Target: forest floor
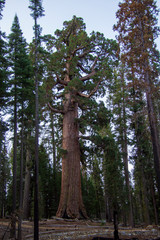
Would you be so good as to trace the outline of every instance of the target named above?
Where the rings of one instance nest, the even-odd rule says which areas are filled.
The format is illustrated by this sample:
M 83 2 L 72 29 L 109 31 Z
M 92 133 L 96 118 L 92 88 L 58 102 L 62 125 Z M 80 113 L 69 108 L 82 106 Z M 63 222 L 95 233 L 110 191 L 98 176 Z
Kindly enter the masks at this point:
M 105 239 L 114 239 L 114 228 L 113 224 L 109 224 L 101 221 L 83 220 L 72 220 L 66 219 L 54 218 L 50 220 L 41 220 L 39 223 L 39 239 L 42 240 L 73 240 L 78 239 L 76 240 L 84 239 L 82 240 Z M 118 234 L 120 239 L 145 239 L 149 240 L 154 239 L 160 239 L 160 226 L 154 226 L 150 225 L 145 228 L 135 228 L 123 227 L 119 225 L 118 230 Z M 34 225 L 33 221 L 22 221 L 22 239 L 27 240 L 34 240 Z M 0 239 L 5 240 L 9 239 L 10 227 L 10 223 L 8 219 L 0 219 Z

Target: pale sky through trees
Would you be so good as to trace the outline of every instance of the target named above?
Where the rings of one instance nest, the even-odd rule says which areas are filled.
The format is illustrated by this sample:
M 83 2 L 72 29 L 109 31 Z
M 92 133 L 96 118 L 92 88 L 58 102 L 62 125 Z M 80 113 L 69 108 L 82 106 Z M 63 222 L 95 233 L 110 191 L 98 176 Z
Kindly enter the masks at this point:
M 89 34 L 94 30 L 103 33 L 106 38 L 114 38 L 117 33 L 112 30 L 113 26 L 116 22 L 116 18 L 115 14 L 118 9 L 119 0 L 67 0 L 69 1 L 63 0 L 43 0 L 42 2 L 45 12 L 45 16 L 39 19 L 38 23 L 40 24 L 43 29 L 42 35 L 45 34 L 51 34 L 53 35 L 56 29 L 62 29 L 63 23 L 65 21 L 71 20 L 74 14 L 78 17 L 82 17 L 86 25 L 86 29 Z M 10 31 L 13 21 L 15 14 L 18 16 L 23 35 L 27 40 L 27 42 L 31 42 L 33 37 L 33 31 L 32 27 L 34 23 L 32 18 L 30 15 L 30 9 L 28 8 L 29 0 L 6 0 L 5 7 L 3 11 L 3 17 L 1 21 L 1 30 L 8 35 Z M 160 36 L 157 42 L 159 50 L 160 48 Z M 160 8 L 160 0 L 158 0 L 157 3 L 158 8 Z M 159 15 L 159 26 L 160 24 L 160 13 Z

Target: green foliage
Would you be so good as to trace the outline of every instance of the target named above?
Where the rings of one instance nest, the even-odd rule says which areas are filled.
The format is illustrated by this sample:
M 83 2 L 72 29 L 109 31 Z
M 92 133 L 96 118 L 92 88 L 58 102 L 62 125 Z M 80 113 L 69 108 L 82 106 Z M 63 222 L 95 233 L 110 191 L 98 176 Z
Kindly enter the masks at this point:
M 40 0 L 29 0 L 30 3 L 29 8 L 30 8 L 32 12 L 31 15 L 34 19 L 44 16 L 44 10 L 42 6 L 42 1 Z
M 154 74 L 154 79 L 157 75 L 157 67 L 153 68 L 159 63 L 159 58 L 157 54 L 155 54 L 156 48 L 155 39 L 159 36 L 160 30 L 157 24 L 157 18 L 159 10 L 158 10 L 156 5 L 156 1 L 152 0 L 150 1 L 146 0 L 142 1 L 135 0 L 137 1 L 131 1 L 126 1 L 120 4 L 117 13 L 118 22 L 114 27 L 115 30 L 119 32 L 118 40 L 121 46 L 122 56 L 122 60 L 125 65 L 126 63 L 128 67 L 131 68 L 132 73 L 135 72 L 139 74 L 139 79 L 143 75 L 145 71 L 150 71 L 150 74 Z M 149 69 L 145 69 L 144 62 L 148 64 Z M 145 87 L 143 84 L 143 88 Z
M 39 148 L 39 176 L 40 182 L 39 187 L 39 191 L 41 211 L 41 216 L 46 218 L 51 217 L 51 213 L 52 199 L 52 192 L 53 194 L 52 185 L 52 171 L 50 163 L 49 157 L 42 143 Z
M 0 176 L 0 183 L 1 181 L 0 188 L 0 217 L 2 218 L 6 216 L 7 210 L 7 204 L 8 192 L 8 188 L 10 181 L 10 171 L 9 160 L 7 154 L 7 149 L 5 145 L 5 139 L 3 139 L 4 140 L 0 142 Z M 1 135 L 2 133 L 3 135 L 3 131 L 1 131 Z M 2 139 L 2 135 L 1 136 Z
M 4 104 L 7 100 L 7 91 L 8 85 L 7 87 L 8 73 L 8 68 L 7 51 L 7 45 L 6 38 L 5 34 L 0 31 L 0 108 L 3 108 Z
M 27 44 L 24 38 L 23 37 L 22 32 L 20 28 L 19 21 L 17 16 L 15 16 L 13 24 L 11 30 L 12 31 L 10 35 L 9 36 L 9 51 L 10 71 L 10 79 L 9 83 L 10 89 L 10 105 L 14 104 L 13 103 L 12 100 L 16 93 L 17 103 L 17 104 L 21 106 L 19 110 L 19 115 L 23 114 L 28 113 L 30 104 L 33 98 L 33 86 L 34 88 L 33 82 L 32 75 L 33 77 L 33 72 L 30 59 L 29 58 Z
M 122 210 L 125 198 L 124 178 L 122 173 L 123 169 L 123 166 L 118 147 L 114 139 L 112 134 L 109 134 L 108 137 L 103 138 L 103 141 L 105 141 L 104 154 L 104 158 L 103 165 L 104 173 L 105 191 L 109 200 L 110 208 L 113 210 L 118 210 L 118 211 Z
M 117 63 L 117 54 L 116 56 L 118 45 L 117 47 L 116 41 L 104 38 L 103 34 L 99 33 L 92 32 L 90 36 L 88 36 L 85 30 L 85 25 L 82 18 L 77 18 L 75 15 L 71 21 L 65 21 L 62 30 L 57 30 L 55 33 L 55 37 L 51 39 L 51 37 L 43 37 L 47 48 L 47 39 L 50 42 L 48 43 L 53 45 L 51 51 L 51 45 L 49 47 L 50 51 L 54 52 L 48 56 L 46 60 L 47 72 L 48 76 L 45 84 L 47 91 L 48 96 L 48 91 L 54 95 L 54 99 L 58 99 L 60 103 L 59 95 L 61 95 L 61 103 L 64 99 L 66 93 L 71 94 L 72 98 L 78 103 L 80 108 L 82 101 L 87 103 L 88 99 L 83 96 L 84 95 L 88 96 L 88 98 L 93 95 L 104 96 L 106 89 L 106 87 L 113 75 L 113 70 Z M 55 108 L 59 110 L 59 106 L 56 106 L 56 102 L 51 100 L 52 96 L 49 95 L 50 101 Z M 64 104 L 59 104 L 62 106 Z
M 101 198 L 102 198 L 102 195 L 98 196 L 98 192 L 96 188 L 94 178 L 92 176 L 88 176 L 86 175 L 82 177 L 82 189 L 83 201 L 86 207 L 88 216 L 91 218 L 95 218 L 96 217 L 100 218 L 101 217 L 100 212 L 100 204 L 101 206 L 103 201 Z M 102 201 L 102 202 L 100 202 L 100 198 Z M 101 187 L 100 190 L 102 191 Z M 97 183 L 98 185 L 98 182 Z
M 5 5 L 5 0 L 0 0 L 0 21 L 2 17 L 2 12 Z

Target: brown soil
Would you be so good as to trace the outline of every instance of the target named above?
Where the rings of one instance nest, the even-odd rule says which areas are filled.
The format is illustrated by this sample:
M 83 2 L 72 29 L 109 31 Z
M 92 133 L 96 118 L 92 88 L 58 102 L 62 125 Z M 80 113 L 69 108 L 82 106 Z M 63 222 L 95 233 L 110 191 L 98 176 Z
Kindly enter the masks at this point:
M 113 224 L 110 224 L 98 221 L 94 221 L 86 220 L 88 221 L 78 220 L 70 220 L 66 219 L 66 220 L 59 218 L 55 218 L 50 220 L 41 220 L 39 223 L 39 239 L 48 240 L 60 240 L 65 239 L 72 240 L 76 239 L 79 240 L 81 239 L 90 240 L 97 237 L 110 238 L 114 238 L 114 231 Z M 160 239 L 160 227 L 156 226 L 149 226 L 146 228 L 137 228 L 133 229 L 119 226 L 119 239 L 149 239 L 147 240 L 155 239 Z M 24 240 L 34 240 L 34 223 L 31 221 L 23 221 L 22 226 L 22 235 Z M 6 219 L 0 219 L 0 239 L 5 240 L 10 239 L 9 235 L 10 231 L 10 221 Z

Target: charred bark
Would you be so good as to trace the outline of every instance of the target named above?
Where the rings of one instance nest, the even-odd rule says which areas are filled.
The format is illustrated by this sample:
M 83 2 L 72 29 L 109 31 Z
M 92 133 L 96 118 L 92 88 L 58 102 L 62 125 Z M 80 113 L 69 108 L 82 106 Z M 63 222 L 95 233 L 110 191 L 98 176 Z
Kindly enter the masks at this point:
M 64 108 L 63 125 L 63 135 L 62 146 L 63 150 L 62 165 L 62 170 L 61 191 L 60 200 L 58 209 L 57 213 L 57 217 L 70 218 L 87 218 L 86 211 L 82 199 L 81 186 L 80 163 L 80 155 L 79 136 L 79 132 L 77 119 L 78 115 L 78 104 L 71 98 L 71 94 L 69 92 L 66 96 L 66 100 L 64 104 Z

